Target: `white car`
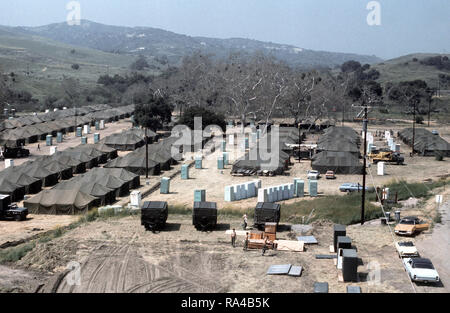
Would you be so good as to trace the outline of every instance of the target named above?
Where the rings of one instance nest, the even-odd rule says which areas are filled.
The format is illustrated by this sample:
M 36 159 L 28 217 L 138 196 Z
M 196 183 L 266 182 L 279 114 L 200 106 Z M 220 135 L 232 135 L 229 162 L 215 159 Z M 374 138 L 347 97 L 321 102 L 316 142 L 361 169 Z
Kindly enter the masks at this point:
M 419 255 L 418 251 L 413 242 L 409 241 L 402 241 L 400 242 L 396 242 L 395 245 L 396 249 L 398 253 L 399 257 L 403 258 L 404 257 L 419 257 Z
M 314 170 L 308 170 L 307 174 L 307 178 L 310 179 L 318 179 L 320 175 L 318 171 Z
M 404 258 L 403 261 L 405 269 L 410 277 L 412 281 L 419 282 L 432 283 L 436 283 L 440 281 L 440 278 L 438 273 L 435 269 L 432 263 L 429 259 L 423 258 Z

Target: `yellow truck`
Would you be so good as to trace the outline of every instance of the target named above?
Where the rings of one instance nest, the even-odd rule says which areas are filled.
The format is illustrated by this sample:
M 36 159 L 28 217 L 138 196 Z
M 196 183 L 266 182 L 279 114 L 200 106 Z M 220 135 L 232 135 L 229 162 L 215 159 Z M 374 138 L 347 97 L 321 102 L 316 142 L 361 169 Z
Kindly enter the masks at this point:
M 395 163 L 399 165 L 404 163 L 404 157 L 399 154 L 399 153 L 391 151 L 375 151 L 372 153 L 368 154 L 368 156 L 372 163 L 385 162 L 390 162 Z

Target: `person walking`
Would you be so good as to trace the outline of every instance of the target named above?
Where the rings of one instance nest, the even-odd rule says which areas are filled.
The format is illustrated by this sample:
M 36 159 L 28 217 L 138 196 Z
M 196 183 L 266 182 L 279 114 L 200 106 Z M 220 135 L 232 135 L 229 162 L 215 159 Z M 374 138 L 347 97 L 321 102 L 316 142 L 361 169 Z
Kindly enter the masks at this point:
M 40 150 L 40 144 L 38 142 L 37 149 L 39 152 Z
M 246 230 L 248 221 L 247 216 L 245 213 L 243 216 L 243 229 Z
M 246 251 L 247 251 L 248 247 L 249 235 L 248 231 L 246 234 L 246 238 L 245 238 L 243 250 Z
M 236 243 L 235 245 L 236 239 L 236 232 L 234 228 L 233 228 L 231 236 L 231 243 L 234 249 L 236 247 Z
M 264 256 L 267 249 L 268 249 L 267 245 L 268 241 L 268 237 L 266 237 L 264 241 L 264 243 L 262 249 L 262 256 Z

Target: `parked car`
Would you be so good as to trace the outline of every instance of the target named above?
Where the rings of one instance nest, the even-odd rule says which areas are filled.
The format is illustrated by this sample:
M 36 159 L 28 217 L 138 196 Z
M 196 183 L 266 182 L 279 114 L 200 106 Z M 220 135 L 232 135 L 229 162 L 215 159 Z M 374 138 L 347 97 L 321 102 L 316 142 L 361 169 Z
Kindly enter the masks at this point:
M 429 259 L 423 258 L 404 258 L 403 262 L 405 269 L 410 277 L 412 281 L 419 282 L 432 283 L 436 283 L 440 281 L 440 278 L 438 273 Z
M 434 135 L 439 135 L 439 132 L 437 130 L 433 130 L 430 132 Z
M 320 177 L 320 173 L 318 171 L 314 170 L 308 170 L 307 174 L 307 178 L 310 179 L 318 179 Z
M 425 222 L 420 220 L 418 217 L 414 216 L 409 216 L 401 219 L 399 223 L 396 226 L 394 230 L 397 235 L 407 235 L 411 236 L 417 233 L 428 229 L 429 228 L 429 224 Z
M 326 179 L 336 179 L 336 177 L 334 171 L 328 170 L 330 171 L 327 171 L 325 175 Z
M 340 191 L 343 192 L 347 192 L 362 191 L 363 189 L 362 185 L 358 183 L 343 183 L 339 188 Z M 367 191 L 370 189 L 366 186 L 365 190 Z
M 397 251 L 400 258 L 407 257 L 419 257 L 419 255 L 418 251 L 413 242 L 409 241 L 403 241 L 401 242 L 396 242 L 395 245 Z

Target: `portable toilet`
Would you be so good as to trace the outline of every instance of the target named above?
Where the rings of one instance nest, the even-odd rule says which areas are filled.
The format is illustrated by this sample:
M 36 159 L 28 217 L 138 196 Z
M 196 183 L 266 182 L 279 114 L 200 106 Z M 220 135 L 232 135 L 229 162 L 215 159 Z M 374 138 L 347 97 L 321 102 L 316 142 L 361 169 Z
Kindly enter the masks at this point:
M 83 144 L 83 145 L 87 144 L 88 140 L 87 137 L 83 136 L 81 138 L 81 144 Z
M 88 126 L 90 126 L 86 124 L 85 126 L 84 124 L 83 130 L 83 134 L 88 134 L 89 132 Z
M 98 143 L 100 140 L 100 134 L 98 133 L 94 133 L 94 143 Z
M 63 137 L 62 134 L 63 136 L 62 132 L 57 132 L 57 143 L 61 143 L 63 141 Z
M 100 130 L 100 125 L 99 121 L 95 121 L 95 130 Z
M 76 131 L 76 135 L 77 137 L 81 137 L 82 135 L 82 127 L 77 127 Z
M 99 127 L 100 125 L 100 130 L 103 130 L 105 127 L 105 121 L 104 120 L 100 120 L 100 124 Z
M 162 177 L 161 179 L 160 188 L 160 193 L 163 194 L 169 194 L 170 186 L 170 178 L 166 177 Z
M 269 202 L 268 195 L 268 190 L 266 189 L 259 189 L 258 192 L 258 202 Z
M 378 162 L 377 165 L 377 175 L 382 176 L 386 175 L 385 174 L 384 169 L 385 171 L 385 162 Z
M 12 159 L 5 159 L 5 168 L 12 167 L 14 166 L 14 160 Z
M 295 179 L 294 180 L 294 196 L 297 197 L 304 197 L 304 180 L 297 178 Z
M 142 197 L 141 196 L 141 192 L 136 190 L 130 193 L 130 204 L 133 208 L 134 207 L 140 208 L 141 206 Z
M 55 146 L 50 146 L 50 153 L 48 154 L 52 155 L 56 153 L 57 151 L 57 147 Z
M 309 195 L 312 197 L 317 197 L 318 193 L 318 182 L 319 181 L 310 179 L 309 182 Z
M 181 167 L 181 179 L 185 180 L 189 179 L 189 166 L 187 164 L 183 164 Z
M 244 149 L 249 149 L 249 139 L 247 136 L 244 140 Z
M 226 151 L 226 140 L 223 140 L 221 144 L 221 151 L 224 152 Z
M 195 169 L 202 169 L 202 157 L 200 156 L 196 156 L 195 159 Z
M 223 156 L 219 156 L 217 159 L 217 165 L 218 169 L 224 169 L 224 160 Z
M 228 152 L 224 152 L 223 155 L 224 166 L 225 166 L 229 164 L 229 157 Z
M 194 202 L 205 202 L 206 200 L 206 190 L 194 190 Z
M 52 135 L 47 135 L 46 138 L 46 146 L 52 146 Z
M 225 191 L 224 200 L 228 202 L 230 202 L 235 201 L 235 197 L 234 186 L 225 186 Z
M 234 135 L 235 134 L 230 134 L 229 137 L 229 145 L 234 145 L 235 143 L 234 138 L 235 140 Z

